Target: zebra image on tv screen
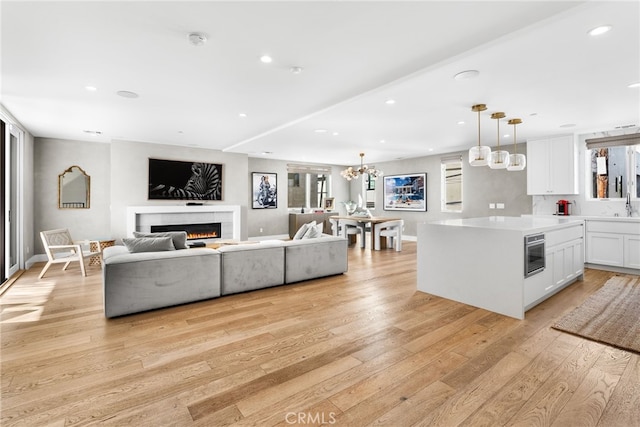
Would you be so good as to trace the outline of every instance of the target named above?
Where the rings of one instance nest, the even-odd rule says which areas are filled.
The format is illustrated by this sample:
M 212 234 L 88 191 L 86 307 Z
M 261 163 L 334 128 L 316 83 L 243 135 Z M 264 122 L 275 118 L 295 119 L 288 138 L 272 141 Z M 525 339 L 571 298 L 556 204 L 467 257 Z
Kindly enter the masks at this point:
M 188 162 L 167 160 L 149 159 L 149 176 L 148 199 L 157 199 L 198 200 L 222 200 L 222 164 L 195 162 Z

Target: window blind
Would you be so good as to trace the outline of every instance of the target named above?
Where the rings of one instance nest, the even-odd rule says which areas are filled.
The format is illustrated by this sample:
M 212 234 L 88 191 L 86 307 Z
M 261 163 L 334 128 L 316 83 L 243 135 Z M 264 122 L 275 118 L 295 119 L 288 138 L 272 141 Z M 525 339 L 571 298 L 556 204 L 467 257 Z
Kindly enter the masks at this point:
M 315 174 L 319 174 L 330 175 L 333 169 L 329 166 L 316 165 L 294 164 L 287 164 L 287 169 L 288 173 L 300 173 L 307 174 L 305 173 Z
M 630 145 L 640 145 L 640 133 L 630 134 L 604 137 L 587 139 L 585 140 L 587 149 L 607 148 L 610 147 Z

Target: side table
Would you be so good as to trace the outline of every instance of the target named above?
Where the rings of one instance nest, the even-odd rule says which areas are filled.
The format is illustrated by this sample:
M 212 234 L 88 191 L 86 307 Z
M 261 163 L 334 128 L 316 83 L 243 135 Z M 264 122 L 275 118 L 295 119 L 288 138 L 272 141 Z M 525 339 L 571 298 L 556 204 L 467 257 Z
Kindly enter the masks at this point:
M 115 246 L 115 239 L 109 239 L 107 240 L 98 240 L 90 241 L 90 252 L 102 252 L 106 247 Z M 93 255 L 89 261 L 89 265 L 101 265 L 101 255 Z

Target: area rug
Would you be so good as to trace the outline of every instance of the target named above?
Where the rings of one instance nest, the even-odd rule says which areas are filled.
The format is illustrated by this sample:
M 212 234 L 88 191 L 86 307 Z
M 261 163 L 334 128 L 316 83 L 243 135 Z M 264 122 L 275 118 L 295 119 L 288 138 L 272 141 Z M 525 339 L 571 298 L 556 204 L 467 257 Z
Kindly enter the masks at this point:
M 621 276 L 615 276 L 607 281 L 601 289 L 591 296 L 581 305 L 564 317 L 552 327 L 561 331 L 566 332 L 588 339 L 640 354 L 640 279 Z

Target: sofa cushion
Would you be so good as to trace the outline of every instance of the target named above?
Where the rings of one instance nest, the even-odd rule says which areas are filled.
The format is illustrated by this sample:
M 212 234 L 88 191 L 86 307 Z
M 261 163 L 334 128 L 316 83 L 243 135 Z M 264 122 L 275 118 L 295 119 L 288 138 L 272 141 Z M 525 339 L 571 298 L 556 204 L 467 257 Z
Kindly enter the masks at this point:
M 348 241 L 345 237 L 323 235 L 322 237 L 313 239 L 303 239 L 295 241 L 293 240 L 284 242 L 285 252 L 285 283 L 293 283 L 346 272 L 348 268 L 348 255 L 347 251 Z
M 138 232 L 134 232 L 134 237 L 148 237 L 152 238 L 161 237 L 171 237 L 175 249 L 186 249 L 188 248 L 186 243 L 187 239 L 187 233 L 184 231 L 172 231 L 170 232 L 162 232 L 152 233 Z
M 206 248 L 172 251 L 137 253 L 129 253 L 124 246 L 113 246 L 104 249 L 103 287 L 104 297 L 104 310 L 106 317 L 112 317 L 202 300 L 220 296 L 220 254 L 215 250 Z
M 172 251 L 175 250 L 172 238 L 167 236 L 168 237 L 161 237 L 153 238 L 149 237 L 131 238 L 123 238 L 123 242 L 129 252 L 133 253 L 146 252 Z
M 221 294 L 225 295 L 270 287 L 284 284 L 284 242 L 260 244 L 247 244 L 223 246 L 218 250 L 221 255 L 222 267 Z

